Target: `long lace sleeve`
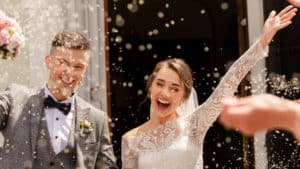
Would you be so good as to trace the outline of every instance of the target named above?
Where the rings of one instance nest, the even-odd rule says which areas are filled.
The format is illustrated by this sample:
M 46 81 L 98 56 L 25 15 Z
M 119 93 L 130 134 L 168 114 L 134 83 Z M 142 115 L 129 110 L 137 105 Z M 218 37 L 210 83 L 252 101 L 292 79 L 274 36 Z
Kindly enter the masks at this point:
M 244 77 L 257 62 L 261 59 L 267 56 L 268 52 L 268 46 L 264 50 L 262 47 L 260 41 L 256 41 L 237 61 L 235 61 L 228 71 L 224 76 L 218 85 L 209 98 L 192 113 L 190 117 L 191 127 L 194 135 L 203 136 L 219 115 L 221 111 L 221 102 L 223 98 L 228 97 L 233 95 L 241 81 Z
M 138 168 L 137 163 L 138 160 L 136 151 L 135 150 L 132 144 L 135 143 L 131 140 L 130 139 L 131 136 L 126 136 L 126 135 L 122 137 L 122 148 L 121 152 L 122 164 L 122 169 L 136 169 Z

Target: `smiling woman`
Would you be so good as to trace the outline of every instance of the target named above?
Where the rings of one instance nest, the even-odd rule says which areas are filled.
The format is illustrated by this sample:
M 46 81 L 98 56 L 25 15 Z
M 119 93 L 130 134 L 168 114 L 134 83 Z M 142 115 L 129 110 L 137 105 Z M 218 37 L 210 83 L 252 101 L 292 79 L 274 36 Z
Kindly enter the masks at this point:
M 164 116 L 165 118 L 169 118 L 168 116 L 175 112 L 178 106 L 187 99 L 190 94 L 193 85 L 193 81 L 190 67 L 181 59 L 170 59 L 168 60 L 162 61 L 158 63 L 149 79 L 147 83 L 147 89 L 151 99 L 152 104 L 153 103 L 151 108 L 155 111 L 160 112 L 160 116 Z M 157 114 L 153 114 L 154 116 Z
M 152 113 L 149 121 L 123 135 L 122 146 L 122 160 L 124 169 L 146 169 L 155 168 L 159 169 L 170 168 L 203 168 L 202 152 L 203 146 L 203 142 L 206 132 L 219 115 L 221 102 L 222 97 L 231 96 L 242 79 L 255 63 L 266 56 L 266 52 L 264 48 L 263 41 L 258 41 L 239 60 L 235 62 L 208 100 L 196 109 L 193 113 L 180 116 L 176 110 L 179 105 L 184 102 L 191 91 L 192 83 L 191 70 L 184 61 L 177 59 L 169 59 L 165 61 L 159 62 L 149 79 L 148 84 L 148 91 L 151 99 Z
M 156 76 L 150 86 L 149 91 L 152 104 L 152 107 L 155 113 L 154 112 L 152 116 L 160 116 L 162 120 L 170 120 L 174 118 L 176 119 L 178 117 L 176 113 L 176 109 L 184 99 L 184 87 L 177 73 L 171 69 L 167 67 L 164 67 L 158 71 L 155 76 Z M 163 123 L 166 121 L 162 121 Z

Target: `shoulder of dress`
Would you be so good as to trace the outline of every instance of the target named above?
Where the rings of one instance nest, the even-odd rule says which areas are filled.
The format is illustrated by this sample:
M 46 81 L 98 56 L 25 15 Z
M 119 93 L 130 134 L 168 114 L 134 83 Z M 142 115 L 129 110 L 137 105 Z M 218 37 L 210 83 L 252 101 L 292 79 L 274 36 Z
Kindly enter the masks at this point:
M 136 136 L 139 129 L 139 127 L 135 127 L 137 128 L 132 129 L 125 133 L 122 137 L 124 139 L 130 139 L 128 138 L 132 137 Z

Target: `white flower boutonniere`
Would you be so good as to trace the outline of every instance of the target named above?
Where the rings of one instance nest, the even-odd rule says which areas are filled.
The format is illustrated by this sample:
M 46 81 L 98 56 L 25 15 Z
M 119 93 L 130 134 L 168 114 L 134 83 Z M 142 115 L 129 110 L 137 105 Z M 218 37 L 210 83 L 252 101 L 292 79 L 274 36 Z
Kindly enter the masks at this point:
M 79 121 L 80 133 L 82 136 L 86 136 L 84 135 L 91 132 L 95 129 L 95 124 L 91 122 L 86 119 L 85 120 L 81 120 Z

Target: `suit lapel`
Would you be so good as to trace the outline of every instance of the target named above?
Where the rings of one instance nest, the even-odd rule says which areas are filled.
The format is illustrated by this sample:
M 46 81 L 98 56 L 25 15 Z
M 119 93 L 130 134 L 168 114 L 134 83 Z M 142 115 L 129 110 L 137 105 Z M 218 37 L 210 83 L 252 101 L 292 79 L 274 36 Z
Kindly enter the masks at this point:
M 89 105 L 85 103 L 79 98 L 78 97 L 75 101 L 76 119 L 75 133 L 76 151 L 76 159 L 77 157 L 76 164 L 77 168 L 85 168 L 89 166 L 95 162 L 100 148 L 100 144 L 99 133 L 102 129 L 101 127 L 100 129 L 99 119 L 95 119 L 100 117 L 95 115 L 96 112 L 92 112 L 93 108 Z M 80 129 L 80 121 L 82 120 L 86 120 L 91 123 L 94 127 L 95 128 L 90 128 L 86 130 Z
M 90 109 L 88 108 L 82 108 L 78 103 L 76 98 L 75 103 L 75 113 L 76 121 L 75 123 L 76 127 L 75 125 L 76 132 L 79 132 L 80 130 L 80 121 L 88 118 L 89 113 Z
M 89 110 L 89 108 L 85 109 L 82 109 L 80 105 L 79 107 L 76 97 L 75 99 L 75 100 L 74 104 L 75 103 L 74 118 L 73 116 L 74 120 L 72 123 L 72 129 L 70 137 L 69 143 L 73 143 L 73 144 L 77 142 L 80 136 L 79 137 L 80 129 L 80 120 L 81 120 L 87 117 Z
M 80 121 L 86 119 L 88 116 L 90 109 L 88 108 L 83 108 L 77 98 L 75 98 L 75 129 L 74 136 L 73 138 L 75 139 L 76 155 L 77 159 L 76 162 L 76 166 L 77 168 L 81 168 L 85 169 L 84 155 L 82 141 L 82 137 L 80 131 Z
M 94 130 L 89 132 L 83 131 L 84 130 L 80 128 L 80 121 L 85 120 L 87 120 L 89 122 L 95 123 L 94 122 L 90 114 L 91 109 L 89 108 L 80 108 L 80 106 L 77 107 L 79 107 L 77 111 L 75 129 L 75 135 L 79 137 L 76 137 L 76 141 L 81 144 L 82 143 L 94 142 L 95 140 L 95 132 Z
M 40 90 L 42 91 L 37 95 L 33 96 L 32 101 L 31 99 L 31 104 L 32 106 L 30 110 L 31 114 L 30 118 L 31 122 L 30 126 L 31 134 L 32 152 L 33 157 L 37 156 L 36 155 L 36 148 L 40 126 L 42 114 L 44 110 L 43 108 L 43 104 L 44 96 L 43 98 L 44 90 Z

